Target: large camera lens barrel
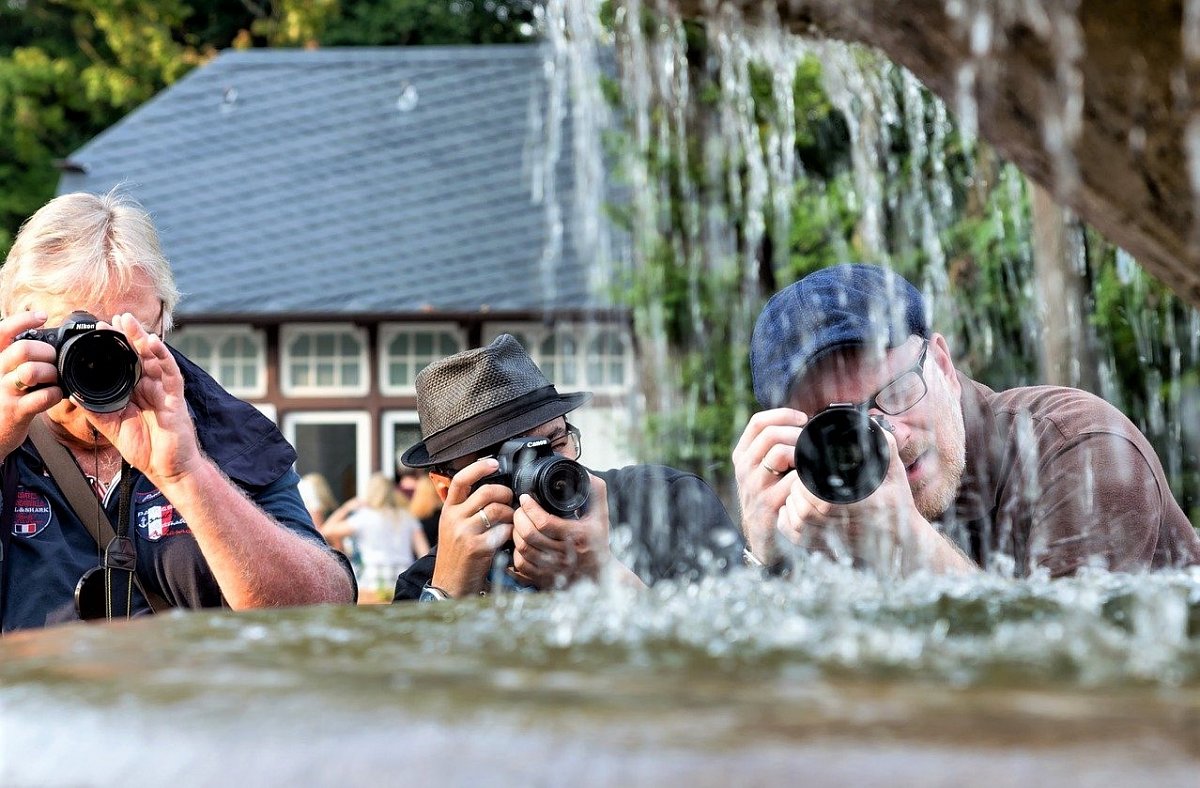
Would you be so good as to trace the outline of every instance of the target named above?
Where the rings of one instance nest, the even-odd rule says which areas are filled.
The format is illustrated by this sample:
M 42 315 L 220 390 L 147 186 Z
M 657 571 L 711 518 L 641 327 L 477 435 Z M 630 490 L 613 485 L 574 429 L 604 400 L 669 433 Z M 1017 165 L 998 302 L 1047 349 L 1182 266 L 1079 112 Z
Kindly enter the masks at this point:
M 882 427 L 861 409 L 850 405 L 833 405 L 815 415 L 803 429 L 795 449 L 795 466 L 802 483 L 821 500 L 837 504 L 848 504 L 864 499 L 879 487 L 886 475 L 890 462 L 890 450 Z
M 82 406 L 94 412 L 103 413 L 119 411 L 127 405 L 141 373 L 139 358 L 123 334 L 112 329 L 98 329 L 71 336 L 58 350 L 59 382 L 66 396 L 74 395 Z
M 513 487 L 516 497 L 528 492 L 546 511 L 561 517 L 571 517 L 586 509 L 590 496 L 590 478 L 586 469 L 576 462 L 560 456 L 538 457 L 527 464 L 518 465 L 514 475 Z

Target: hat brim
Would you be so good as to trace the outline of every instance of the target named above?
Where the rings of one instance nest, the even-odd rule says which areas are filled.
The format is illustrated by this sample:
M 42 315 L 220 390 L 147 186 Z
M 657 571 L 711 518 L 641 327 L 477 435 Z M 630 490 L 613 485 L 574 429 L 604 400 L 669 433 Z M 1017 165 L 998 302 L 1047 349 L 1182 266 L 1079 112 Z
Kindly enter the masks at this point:
M 563 416 L 589 402 L 593 396 L 591 392 L 580 392 L 560 395 L 516 416 L 486 428 L 432 455 L 428 451 L 424 440 L 407 449 L 400 459 L 403 464 L 413 468 L 426 468 L 444 463 L 484 450 L 510 438 L 522 436 L 537 427 L 556 418 Z

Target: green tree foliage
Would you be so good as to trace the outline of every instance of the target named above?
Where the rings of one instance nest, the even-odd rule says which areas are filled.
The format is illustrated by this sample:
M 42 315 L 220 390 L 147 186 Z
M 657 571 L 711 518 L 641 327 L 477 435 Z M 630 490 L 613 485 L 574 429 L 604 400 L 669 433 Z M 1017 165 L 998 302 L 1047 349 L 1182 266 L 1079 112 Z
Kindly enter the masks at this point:
M 529 41 L 536 32 L 536 9 L 541 4 L 533 0 L 440 0 L 434 3 L 427 0 L 376 0 L 372 2 L 345 2 L 339 16 L 330 23 L 320 40 L 323 45 L 353 45 L 362 46 L 403 45 L 519 43 Z
M 984 143 L 964 139 L 943 107 L 895 66 L 863 50 L 856 53 L 859 62 L 833 63 L 814 56 L 799 59 L 792 84 L 795 157 L 802 172 L 792 191 L 786 237 L 768 220 L 755 260 L 748 263 L 740 242 L 753 219 L 742 197 L 751 187 L 750 155 L 764 154 L 779 123 L 772 69 L 760 65 L 749 68 L 749 90 L 713 71 L 704 31 L 689 27 L 686 37 L 690 84 L 699 107 L 682 140 L 644 150 L 650 184 L 655 184 L 655 230 L 618 293 L 634 310 L 635 328 L 646 348 L 657 331 L 664 331 L 670 368 L 661 377 L 680 382 L 675 408 L 651 409 L 647 441 L 657 459 L 702 473 L 727 494 L 731 489 L 730 452 L 754 404 L 744 345 L 760 307 L 774 291 L 817 269 L 853 259 L 888 263 L 932 295 L 935 329 L 948 336 L 958 367 L 995 388 L 1038 383 L 1040 328 L 1032 253 L 1030 204 L 1024 177 Z M 1094 231 L 1088 229 L 1083 265 L 1089 286 L 1090 323 L 1100 362 L 1101 395 L 1118 405 L 1147 434 L 1163 459 L 1173 491 L 1188 511 L 1200 516 L 1199 419 L 1200 317 Z M 845 110 L 871 100 L 885 110 L 875 116 L 881 165 L 870 176 L 878 179 L 882 240 L 868 245 L 862 189 L 854 171 L 854 140 Z M 736 241 L 725 244 L 723 262 L 690 253 L 689 203 L 699 203 L 721 228 Z M 756 126 L 759 151 L 749 151 L 725 136 L 717 146 L 706 142 L 723 102 L 733 100 Z M 866 81 L 849 80 L 855 90 L 876 89 L 878 96 L 848 95 L 832 101 L 823 70 L 860 68 L 874 76 Z M 651 101 L 649 127 L 662 128 L 671 102 Z M 635 120 L 629 117 L 618 152 L 629 154 Z M 626 217 L 623 225 L 633 230 L 638 220 Z M 647 39 L 658 28 L 646 24 Z

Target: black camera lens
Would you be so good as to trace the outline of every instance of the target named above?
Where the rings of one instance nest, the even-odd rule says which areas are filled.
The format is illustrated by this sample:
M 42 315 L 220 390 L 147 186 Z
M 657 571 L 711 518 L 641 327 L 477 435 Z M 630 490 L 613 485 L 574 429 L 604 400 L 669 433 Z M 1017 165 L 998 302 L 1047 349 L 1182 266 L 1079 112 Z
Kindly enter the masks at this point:
M 798 476 L 807 488 L 819 498 L 831 503 L 846 504 L 864 499 L 879 487 L 886 475 L 890 462 L 890 450 L 882 427 L 861 409 L 848 405 L 833 405 L 814 416 L 801 432 L 795 451 L 795 464 Z
M 92 411 L 102 413 L 119 411 L 129 402 L 135 385 L 140 377 L 139 358 L 122 333 L 107 329 L 97 329 L 70 337 L 59 350 L 58 363 L 60 384 L 67 395 L 73 394 L 82 406 Z
M 517 495 L 528 493 L 548 512 L 563 517 L 574 516 L 586 508 L 590 495 L 590 478 L 585 468 L 576 462 L 562 457 L 552 456 L 539 458 L 518 468 L 514 480 L 514 490 Z

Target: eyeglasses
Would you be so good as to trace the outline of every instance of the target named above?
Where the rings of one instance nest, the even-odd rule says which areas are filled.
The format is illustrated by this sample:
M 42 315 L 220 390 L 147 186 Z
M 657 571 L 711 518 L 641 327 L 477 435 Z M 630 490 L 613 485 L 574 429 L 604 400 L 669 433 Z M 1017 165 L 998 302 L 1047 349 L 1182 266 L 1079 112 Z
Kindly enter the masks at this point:
M 923 340 L 923 345 L 919 356 L 914 365 L 903 372 L 882 388 L 860 406 L 865 412 L 875 408 L 887 415 L 898 415 L 910 409 L 920 402 L 927 392 L 927 385 L 923 376 L 923 368 L 929 344 L 929 340 Z
M 565 432 L 561 434 L 550 437 L 550 447 L 553 452 L 569 460 L 578 460 L 582 452 L 581 431 L 569 422 L 565 422 Z M 446 466 L 434 466 L 432 470 L 451 479 L 462 468 L 453 468 Z M 503 445 L 502 443 L 490 447 L 479 453 L 476 460 L 484 457 L 495 456 Z
M 579 429 L 569 423 L 565 423 L 566 432 L 563 436 L 558 436 L 551 442 L 551 447 L 554 452 L 570 460 L 578 460 L 582 453 L 581 434 Z

